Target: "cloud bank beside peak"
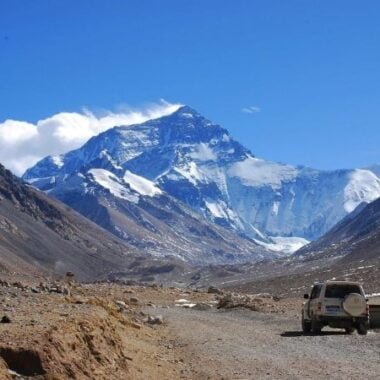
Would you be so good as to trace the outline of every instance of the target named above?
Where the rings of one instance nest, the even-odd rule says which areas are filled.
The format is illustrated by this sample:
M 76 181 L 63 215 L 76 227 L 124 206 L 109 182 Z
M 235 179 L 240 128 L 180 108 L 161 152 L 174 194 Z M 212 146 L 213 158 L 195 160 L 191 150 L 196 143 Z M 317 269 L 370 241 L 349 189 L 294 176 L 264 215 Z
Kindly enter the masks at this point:
M 85 143 L 89 138 L 115 126 L 136 124 L 171 114 L 177 110 L 182 104 L 172 104 L 162 100 L 158 103 L 152 104 L 144 108 L 136 109 L 127 108 L 117 112 L 103 111 L 100 116 L 85 108 L 80 112 L 61 112 L 33 123 L 25 121 L 8 119 L 0 123 L 0 163 L 18 175 L 23 174 L 25 170 L 47 155 L 57 155 L 79 147 Z

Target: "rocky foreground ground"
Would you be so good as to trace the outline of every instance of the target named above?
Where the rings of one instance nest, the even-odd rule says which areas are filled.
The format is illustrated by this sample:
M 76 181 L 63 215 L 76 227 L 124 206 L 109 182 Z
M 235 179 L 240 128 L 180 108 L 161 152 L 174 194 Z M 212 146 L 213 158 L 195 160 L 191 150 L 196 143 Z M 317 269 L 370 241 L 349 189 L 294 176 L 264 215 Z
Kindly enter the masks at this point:
M 152 286 L 131 286 L 107 283 L 85 284 L 69 284 L 37 279 L 19 280 L 8 278 L 0 281 L 0 379 L 111 379 L 270 379 L 377 378 L 380 370 L 380 336 L 374 331 L 365 337 L 329 331 L 320 336 L 304 336 L 300 333 L 299 310 L 302 302 L 300 298 L 279 298 L 265 293 L 253 295 L 224 293 L 213 288 L 200 291 Z

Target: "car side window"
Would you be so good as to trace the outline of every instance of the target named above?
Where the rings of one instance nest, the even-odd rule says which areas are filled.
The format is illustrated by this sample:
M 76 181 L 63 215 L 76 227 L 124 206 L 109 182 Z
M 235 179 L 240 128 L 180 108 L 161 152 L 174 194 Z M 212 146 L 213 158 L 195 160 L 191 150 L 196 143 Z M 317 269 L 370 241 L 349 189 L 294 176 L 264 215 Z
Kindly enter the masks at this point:
M 321 288 L 321 286 L 319 285 L 315 285 L 312 290 L 311 295 L 311 297 L 309 298 L 313 299 L 318 298 L 320 294 Z

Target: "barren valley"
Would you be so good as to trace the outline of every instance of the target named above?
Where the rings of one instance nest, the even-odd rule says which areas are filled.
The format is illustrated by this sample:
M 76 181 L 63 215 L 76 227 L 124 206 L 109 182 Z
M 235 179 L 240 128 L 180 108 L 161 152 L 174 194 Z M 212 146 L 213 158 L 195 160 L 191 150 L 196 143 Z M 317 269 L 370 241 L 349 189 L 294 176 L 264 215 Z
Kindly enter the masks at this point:
M 378 332 L 371 330 L 368 336 L 346 335 L 342 331 L 326 329 L 320 336 L 302 335 L 300 327 L 300 308 L 303 301 L 298 297 L 279 297 L 269 294 L 248 294 L 223 292 L 213 288 L 201 290 L 100 283 L 70 285 L 32 277 L 18 281 L 6 275 L 1 282 L 0 290 L 1 304 L 0 317 L 9 317 L 9 323 L 0 323 L 1 379 L 189 379 L 324 379 L 359 378 L 376 379 L 380 368 L 380 342 Z

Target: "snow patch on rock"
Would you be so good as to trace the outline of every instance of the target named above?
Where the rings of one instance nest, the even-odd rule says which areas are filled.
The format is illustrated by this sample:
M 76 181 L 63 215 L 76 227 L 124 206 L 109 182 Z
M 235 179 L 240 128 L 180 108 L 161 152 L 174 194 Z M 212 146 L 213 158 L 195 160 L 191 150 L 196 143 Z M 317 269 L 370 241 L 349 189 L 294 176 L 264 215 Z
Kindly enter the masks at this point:
M 201 161 L 205 161 L 216 160 L 217 156 L 210 147 L 209 144 L 203 143 L 199 143 L 201 144 L 196 145 L 194 151 L 188 155 L 192 158 Z
M 206 201 L 205 203 L 207 208 L 212 215 L 216 218 L 223 218 L 227 219 L 228 217 L 224 209 L 225 207 L 225 205 L 223 205 L 217 202 L 208 202 Z
M 57 155 L 55 156 L 51 156 L 51 159 L 54 164 L 55 165 L 59 168 L 61 168 L 64 164 L 63 160 L 63 156 L 61 155 Z
M 162 194 L 162 191 L 151 181 L 143 177 L 137 175 L 127 170 L 125 173 L 123 178 L 126 183 L 134 190 L 140 194 L 143 195 L 152 197 L 158 195 Z
M 204 179 L 204 177 L 200 171 L 199 170 L 195 162 L 192 161 L 180 167 L 176 167 L 175 166 L 174 171 L 178 173 L 183 177 L 187 179 L 188 181 L 194 185 L 196 185 Z
M 309 243 L 309 241 L 303 238 L 299 237 L 270 237 L 275 243 L 264 243 L 261 241 L 256 240 L 257 243 L 273 251 L 278 252 L 282 252 L 285 254 L 290 255 Z
M 229 168 L 228 173 L 231 177 L 238 177 L 242 183 L 247 186 L 261 187 L 262 186 L 270 186 L 273 188 L 280 188 L 283 182 L 288 182 L 296 178 L 298 172 L 297 168 L 256 158 L 250 156 L 244 160 L 234 164 Z
M 117 176 L 110 172 L 104 169 L 91 169 L 87 172 L 93 177 L 94 181 L 104 188 L 107 189 L 116 197 L 130 201 L 134 203 L 138 203 L 139 199 L 138 194 L 133 194 Z
M 372 172 L 368 170 L 357 169 L 350 173 L 349 182 L 344 190 L 344 208 L 348 213 L 351 212 L 362 202 L 369 203 L 373 201 L 379 197 L 380 193 L 380 179 Z

